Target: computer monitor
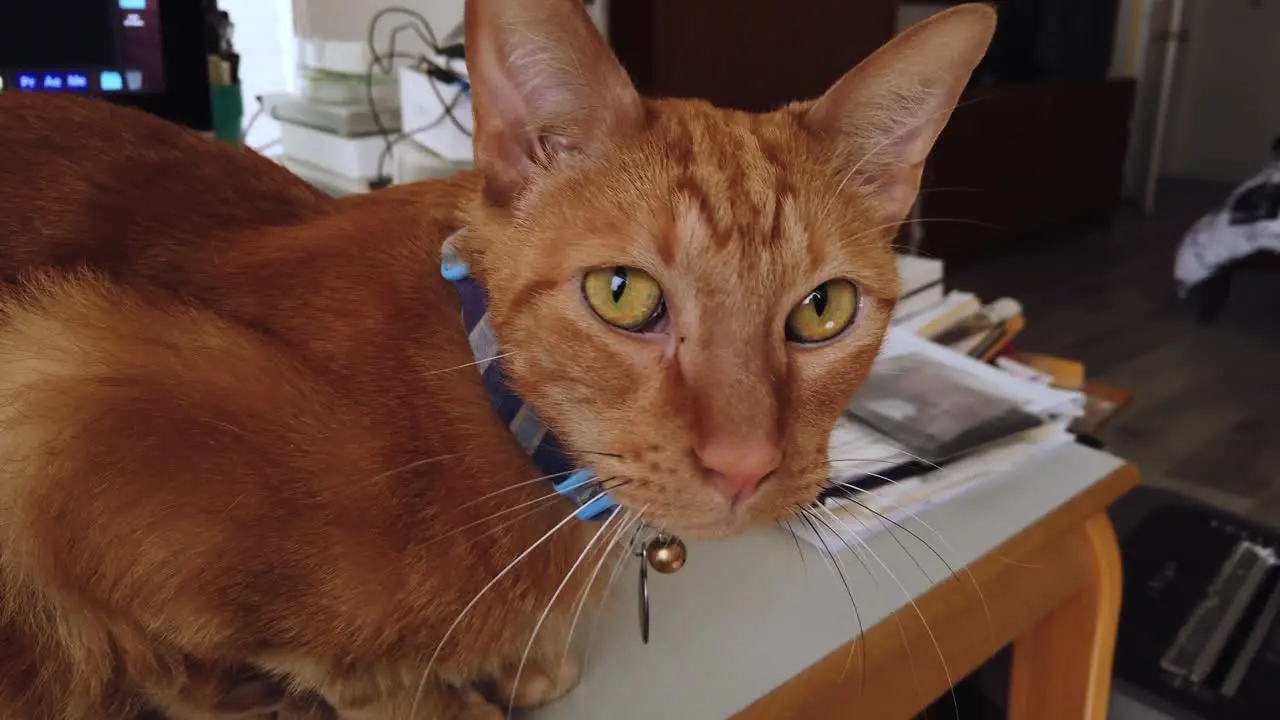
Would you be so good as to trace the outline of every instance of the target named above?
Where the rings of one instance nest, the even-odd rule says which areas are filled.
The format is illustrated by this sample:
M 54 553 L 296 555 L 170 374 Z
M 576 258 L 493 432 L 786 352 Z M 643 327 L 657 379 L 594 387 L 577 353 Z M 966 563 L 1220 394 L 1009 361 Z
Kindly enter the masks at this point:
M 123 104 L 135 106 L 199 130 L 211 130 L 210 93 L 204 23 L 204 8 L 201 0 L 0 0 L 0 92 L 56 92 L 95 95 Z

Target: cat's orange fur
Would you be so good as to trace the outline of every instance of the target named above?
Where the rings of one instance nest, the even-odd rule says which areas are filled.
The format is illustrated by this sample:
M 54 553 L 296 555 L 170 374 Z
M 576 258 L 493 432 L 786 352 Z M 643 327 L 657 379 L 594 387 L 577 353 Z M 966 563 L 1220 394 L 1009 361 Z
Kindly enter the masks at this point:
M 846 76 L 824 98 L 760 116 L 724 111 L 691 100 L 641 101 L 575 0 L 470 0 L 468 46 L 476 110 L 477 173 L 334 202 L 250 151 L 218 145 L 136 112 L 86 100 L 5 93 L 0 107 L 0 717 L 34 719 L 250 717 L 292 703 L 280 717 L 410 718 L 500 718 L 483 696 L 533 705 L 562 693 L 575 681 L 575 664 L 559 665 L 568 612 L 582 585 L 579 572 L 544 625 L 518 693 L 510 681 L 535 623 L 596 526 L 572 521 L 533 551 L 466 613 L 446 642 L 446 630 L 490 579 L 568 515 L 567 505 L 534 505 L 531 514 L 489 516 L 546 494 L 531 464 L 498 420 L 471 362 L 454 289 L 438 275 L 440 241 L 455 227 L 466 226 L 464 251 L 486 288 L 512 382 L 584 462 L 629 482 L 613 494 L 650 524 L 688 535 L 719 535 L 774 521 L 812 500 L 826 472 L 826 438 L 877 350 L 898 290 L 890 241 L 914 197 L 926 154 L 990 37 L 994 16 L 985 6 L 963 6 L 908 32 Z M 598 321 L 579 295 L 584 270 L 618 265 L 643 268 L 663 284 L 671 314 L 670 331 L 657 337 L 627 335 Z M 820 348 L 790 346 L 782 335 L 785 316 L 814 286 L 841 277 L 857 282 L 865 302 L 854 329 Z M 775 458 L 778 465 L 749 500 L 730 502 L 705 464 L 710 447 Z M 420 694 L 419 676 L 444 640 Z

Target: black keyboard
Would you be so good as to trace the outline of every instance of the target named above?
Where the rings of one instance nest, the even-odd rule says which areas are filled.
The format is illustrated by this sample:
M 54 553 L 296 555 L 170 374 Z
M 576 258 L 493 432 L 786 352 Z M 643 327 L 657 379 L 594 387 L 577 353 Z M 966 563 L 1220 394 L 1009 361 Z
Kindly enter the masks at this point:
M 1213 509 L 1192 505 L 1171 505 L 1154 509 L 1120 537 L 1125 566 L 1125 594 L 1116 656 L 1115 679 L 1157 700 L 1168 710 L 1177 709 L 1179 716 L 1212 720 L 1277 720 L 1280 712 L 1280 534 L 1241 521 Z

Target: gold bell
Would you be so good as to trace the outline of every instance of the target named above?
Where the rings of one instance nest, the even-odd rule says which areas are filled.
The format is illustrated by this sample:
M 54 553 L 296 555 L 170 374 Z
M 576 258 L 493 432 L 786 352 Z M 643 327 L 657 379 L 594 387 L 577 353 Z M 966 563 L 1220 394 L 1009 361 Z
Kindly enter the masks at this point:
M 670 574 L 677 572 L 684 566 L 687 556 L 686 548 L 684 544 L 679 538 L 672 535 L 662 534 L 656 537 L 645 546 L 645 554 L 648 564 L 659 573 Z

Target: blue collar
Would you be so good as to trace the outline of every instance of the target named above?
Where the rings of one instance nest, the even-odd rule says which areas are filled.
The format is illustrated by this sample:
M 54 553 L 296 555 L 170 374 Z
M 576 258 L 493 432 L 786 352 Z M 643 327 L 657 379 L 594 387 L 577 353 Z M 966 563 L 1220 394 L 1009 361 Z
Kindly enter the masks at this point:
M 470 268 L 457 254 L 456 243 L 463 231 L 459 230 L 448 237 L 442 247 L 441 276 L 453 283 L 461 302 L 463 320 L 476 364 L 496 412 L 557 493 L 573 501 L 578 507 L 576 514 L 580 519 L 592 521 L 606 519 L 617 505 L 608 493 L 600 490 L 592 468 L 575 468 L 569 460 L 569 456 L 550 431 L 523 400 L 511 390 L 501 369 L 497 341 L 487 311 L 486 291 L 470 277 Z

